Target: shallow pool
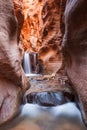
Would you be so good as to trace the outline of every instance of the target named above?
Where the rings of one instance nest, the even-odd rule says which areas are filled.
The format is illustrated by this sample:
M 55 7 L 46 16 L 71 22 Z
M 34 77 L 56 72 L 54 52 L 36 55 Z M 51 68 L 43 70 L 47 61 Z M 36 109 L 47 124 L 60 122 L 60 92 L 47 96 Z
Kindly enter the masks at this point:
M 54 107 L 44 107 L 36 105 L 30 104 L 28 104 L 24 105 L 22 110 L 20 114 L 12 121 L 9 121 L 11 122 L 7 125 L 2 126 L 4 127 L 0 127 L 0 130 L 86 130 L 86 129 L 82 121 L 81 115 L 79 110 L 77 108 L 75 104 L 76 103 L 66 103 L 66 104 Z

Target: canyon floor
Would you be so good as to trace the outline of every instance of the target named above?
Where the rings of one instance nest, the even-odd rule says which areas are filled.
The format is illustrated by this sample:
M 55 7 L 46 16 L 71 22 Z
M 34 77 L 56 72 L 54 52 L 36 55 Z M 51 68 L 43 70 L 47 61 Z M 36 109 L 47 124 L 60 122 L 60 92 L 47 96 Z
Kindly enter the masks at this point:
M 31 86 L 30 90 L 26 92 L 25 97 L 28 96 L 29 99 L 31 99 L 32 95 L 33 95 L 33 98 L 31 102 L 29 103 L 30 100 L 24 105 L 23 105 L 21 113 L 14 119 L 8 124 L 4 125 L 5 126 L 0 127 L 0 130 L 86 130 L 86 129 L 82 121 L 81 114 L 74 101 L 72 97 L 73 97 L 73 95 L 72 91 L 67 83 L 67 77 L 59 77 L 52 74 L 53 75 L 48 75 L 40 76 L 32 77 L 34 76 L 29 77 L 30 82 Z M 68 100 L 66 100 L 63 102 L 62 102 L 63 100 L 60 100 L 62 105 L 58 104 L 56 106 L 53 100 L 53 107 L 51 103 L 51 106 L 49 105 L 50 99 L 48 95 L 48 93 L 58 93 L 57 98 L 59 94 L 59 96 L 61 99 L 65 97 L 62 96 L 66 96 Z M 40 98 L 34 98 L 38 93 L 42 94 L 38 96 Z M 61 93 L 66 93 L 66 95 L 61 96 L 60 97 Z M 48 104 L 43 105 L 45 104 L 43 102 L 48 103 Z M 41 99 L 42 98 L 41 102 L 39 99 Z M 44 94 L 45 92 L 45 96 Z M 31 96 L 29 96 L 30 94 Z M 41 104 L 42 102 L 43 104 Z M 38 101 L 35 101 L 36 100 Z M 47 102 L 46 101 L 47 99 Z M 38 105 L 39 104 L 41 105 Z

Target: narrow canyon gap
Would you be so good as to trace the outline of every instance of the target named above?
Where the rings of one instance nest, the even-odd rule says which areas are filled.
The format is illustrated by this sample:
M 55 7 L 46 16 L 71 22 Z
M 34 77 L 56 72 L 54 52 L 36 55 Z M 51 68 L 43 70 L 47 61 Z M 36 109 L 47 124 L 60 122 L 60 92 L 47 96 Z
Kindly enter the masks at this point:
M 87 50 L 86 46 L 87 38 L 87 4 L 86 0 L 48 0 L 33 0 L 29 1 L 25 0 L 14 0 L 14 6 L 13 1 L 9 0 L 0 0 L 0 57 L 0 124 L 4 123 L 9 120 L 13 118 L 17 113 L 22 102 L 23 96 L 29 84 L 26 78 L 21 65 L 21 61 L 23 58 L 24 51 L 33 52 L 38 52 L 39 56 L 43 63 L 47 72 L 53 68 L 52 72 L 55 73 L 60 69 L 62 64 L 62 59 L 65 66 L 65 70 L 74 90 L 75 90 L 79 98 L 80 104 L 80 108 L 85 122 L 87 125 L 87 88 L 86 84 L 87 80 L 86 68 L 87 68 L 86 54 Z M 50 62 L 56 61 L 56 66 L 51 66 Z M 63 50 L 63 55 L 61 54 Z M 15 8 L 15 13 L 14 11 Z

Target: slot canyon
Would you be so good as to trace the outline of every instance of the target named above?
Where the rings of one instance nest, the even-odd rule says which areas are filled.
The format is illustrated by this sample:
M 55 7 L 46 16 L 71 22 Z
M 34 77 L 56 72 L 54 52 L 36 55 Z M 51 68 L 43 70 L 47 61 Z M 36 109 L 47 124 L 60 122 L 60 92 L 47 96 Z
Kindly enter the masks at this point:
M 87 41 L 87 0 L 0 0 L 0 130 L 63 130 L 87 130 L 87 75 L 86 71 L 87 65 L 86 63 L 87 61 L 86 55 L 87 51 L 86 47 Z

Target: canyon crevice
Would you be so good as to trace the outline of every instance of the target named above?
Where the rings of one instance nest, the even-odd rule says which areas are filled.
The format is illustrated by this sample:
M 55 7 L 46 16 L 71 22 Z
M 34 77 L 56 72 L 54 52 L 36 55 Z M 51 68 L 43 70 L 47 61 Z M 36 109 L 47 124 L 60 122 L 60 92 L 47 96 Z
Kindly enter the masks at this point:
M 20 40 L 23 47 L 24 51 L 31 52 L 38 52 L 39 56 L 39 59 L 42 60 L 45 67 L 44 68 L 47 72 L 50 71 L 55 72 L 61 67 L 62 61 L 61 45 L 62 39 L 64 32 L 64 19 L 63 15 L 65 7 L 65 4 L 66 0 L 62 1 L 58 0 L 50 0 L 52 1 L 47 0 L 43 1 L 45 0 L 38 1 L 40 0 L 14 0 L 15 9 L 15 13 L 18 19 L 19 29 L 19 34 L 20 32 L 20 28 L 22 27 L 20 36 Z M 57 66 L 57 62 L 58 63 L 58 67 L 59 68 L 55 69 L 55 65 L 52 63 L 55 62 Z M 21 13 L 20 17 L 17 16 Z M 24 23 L 22 23 L 23 21 L 24 19 Z M 51 69 L 52 67 L 52 71 Z M 24 26 L 21 26 L 22 25 Z
M 85 124 L 87 124 L 87 86 L 86 88 L 87 80 L 87 76 L 86 72 L 87 66 L 87 59 L 86 61 L 87 50 L 86 46 L 87 40 L 87 0 L 71 0 L 73 1 L 67 0 L 16 0 L 12 1 L 10 0 L 6 1 L 0 0 L 0 124 L 4 123 L 13 118 L 17 113 L 21 104 L 22 104 L 23 97 L 26 91 L 30 86 L 28 81 L 22 68 L 22 63 L 24 52 L 34 52 L 38 53 L 38 59 L 43 62 L 44 69 L 46 73 L 56 74 L 62 68 L 63 68 L 69 80 L 71 87 L 76 93 L 80 102 L 80 107 Z

